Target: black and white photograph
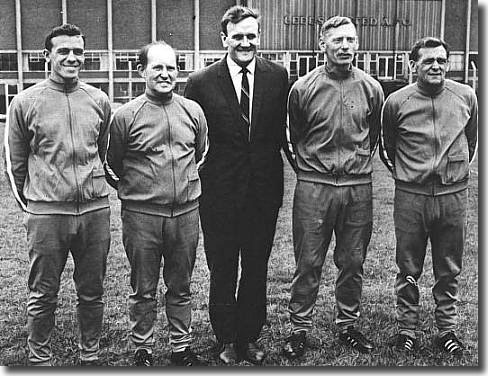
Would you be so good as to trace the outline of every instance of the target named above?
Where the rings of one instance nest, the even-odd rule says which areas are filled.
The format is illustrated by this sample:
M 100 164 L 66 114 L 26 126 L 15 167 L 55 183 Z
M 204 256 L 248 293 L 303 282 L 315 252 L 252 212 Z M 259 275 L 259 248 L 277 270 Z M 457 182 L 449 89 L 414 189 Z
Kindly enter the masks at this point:
M 483 369 L 483 292 L 482 208 L 477 200 L 484 134 L 478 127 L 483 55 L 485 0 L 0 0 L 0 212 L 0 372 L 32 371 L 35 366 L 99 373 L 123 366 L 140 373 L 143 366 L 171 372 L 194 366 L 198 372 L 337 371 L 478 371 Z

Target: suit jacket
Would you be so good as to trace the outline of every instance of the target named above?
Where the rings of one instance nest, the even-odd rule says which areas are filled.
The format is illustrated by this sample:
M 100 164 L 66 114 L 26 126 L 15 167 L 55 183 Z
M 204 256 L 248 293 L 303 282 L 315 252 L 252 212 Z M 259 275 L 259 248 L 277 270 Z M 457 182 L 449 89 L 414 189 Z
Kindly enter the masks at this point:
M 283 165 L 280 149 L 286 145 L 285 127 L 286 117 L 286 105 L 289 85 L 287 71 L 282 66 L 257 56 L 255 75 L 250 134 L 248 139 L 246 128 L 242 121 L 239 104 L 225 58 L 190 75 L 185 90 L 185 96 L 199 103 L 203 109 L 207 120 L 209 140 L 209 150 L 204 164 L 200 172 L 202 184 L 201 208 L 208 207 L 217 210 L 222 210 L 239 208 L 247 194 L 251 194 L 259 204 L 276 208 L 281 206 L 283 194 Z

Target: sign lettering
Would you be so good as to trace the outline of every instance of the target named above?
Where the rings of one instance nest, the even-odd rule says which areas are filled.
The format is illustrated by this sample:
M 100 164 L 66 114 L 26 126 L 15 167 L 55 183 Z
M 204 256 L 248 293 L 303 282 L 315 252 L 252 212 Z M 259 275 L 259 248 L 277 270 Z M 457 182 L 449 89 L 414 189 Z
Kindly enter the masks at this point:
M 393 27 L 397 24 L 400 26 L 407 27 L 412 25 L 410 19 L 406 18 L 397 18 L 396 20 L 385 16 L 381 17 L 374 17 L 371 16 L 367 17 L 351 17 L 352 20 L 356 27 L 366 26 L 387 27 Z M 326 21 L 325 17 L 321 16 L 317 17 L 307 16 L 295 16 L 285 15 L 283 18 L 283 23 L 288 26 L 305 26 L 322 25 Z

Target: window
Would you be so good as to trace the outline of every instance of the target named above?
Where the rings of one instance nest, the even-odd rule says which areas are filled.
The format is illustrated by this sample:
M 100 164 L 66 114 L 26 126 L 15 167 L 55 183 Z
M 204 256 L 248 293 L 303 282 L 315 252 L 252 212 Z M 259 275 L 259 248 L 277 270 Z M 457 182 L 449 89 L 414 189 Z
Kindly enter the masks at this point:
M 145 89 L 145 83 L 141 82 L 133 82 L 132 85 L 132 97 L 134 98 L 144 93 Z
M 128 83 L 123 82 L 125 83 L 114 83 L 114 100 L 115 102 L 124 103 L 128 102 L 130 100 L 128 84 Z
M 31 71 L 45 71 L 46 69 L 46 61 L 42 52 L 33 52 L 28 54 L 28 70 Z
M 290 76 L 296 76 L 298 75 L 297 68 L 297 62 L 295 61 L 291 61 L 290 64 Z
M 193 69 L 193 55 L 191 54 L 179 54 L 178 57 L 178 70 L 181 71 L 192 71 Z
M 84 68 L 85 70 L 98 71 L 100 70 L 101 62 L 101 58 L 100 53 L 89 53 L 85 52 L 85 57 Z
M 464 56 L 461 54 L 454 54 L 454 53 L 449 56 L 449 59 L 450 71 L 463 71 L 464 69 Z
M 18 70 L 17 59 L 17 54 L 15 53 L 0 53 L 0 71 L 16 71 Z
M 11 101 L 17 93 L 17 85 L 8 85 L 8 103 L 10 104 Z
M 222 58 L 218 57 L 204 57 L 204 65 L 205 67 L 210 65 L 214 63 L 215 62 L 219 61 Z
M 115 54 L 115 70 L 123 71 L 136 70 L 137 65 L 138 61 L 138 56 L 136 52 L 120 52 Z

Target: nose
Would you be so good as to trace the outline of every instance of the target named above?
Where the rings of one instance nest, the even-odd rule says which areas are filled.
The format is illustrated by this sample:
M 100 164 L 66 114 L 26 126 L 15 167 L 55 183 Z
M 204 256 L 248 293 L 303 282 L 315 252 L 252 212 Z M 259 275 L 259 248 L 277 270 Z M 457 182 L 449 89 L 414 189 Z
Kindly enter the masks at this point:
M 76 60 L 76 57 L 73 51 L 74 50 L 70 50 L 67 56 L 67 60 L 73 61 Z
M 439 69 L 440 67 L 440 65 L 437 60 L 433 60 L 435 61 L 432 63 L 432 69 Z
M 163 66 L 160 72 L 160 75 L 163 77 L 167 77 L 169 76 L 168 72 L 167 67 Z
M 343 38 L 341 43 L 341 47 L 342 49 L 346 49 L 349 48 L 349 44 L 346 38 Z
M 250 46 L 250 43 L 248 38 L 246 37 L 248 36 L 243 36 L 243 38 L 241 42 L 241 45 L 246 46 Z

